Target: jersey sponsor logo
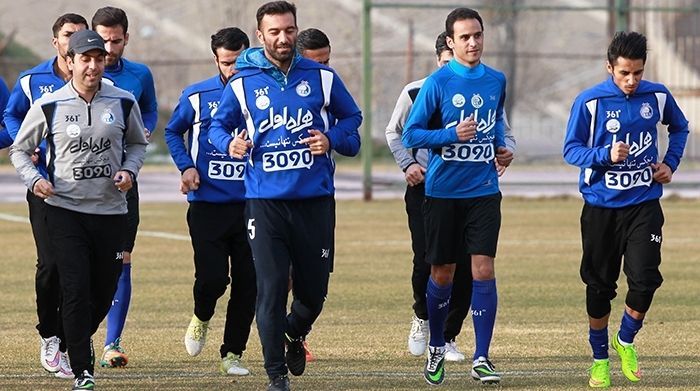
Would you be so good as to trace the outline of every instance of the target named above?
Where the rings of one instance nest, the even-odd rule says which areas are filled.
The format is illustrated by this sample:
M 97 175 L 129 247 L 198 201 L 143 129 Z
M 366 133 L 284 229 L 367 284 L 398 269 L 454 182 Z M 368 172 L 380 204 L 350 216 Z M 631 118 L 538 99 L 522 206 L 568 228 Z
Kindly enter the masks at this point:
M 213 118 L 218 109 L 219 102 L 218 100 L 216 101 L 209 101 L 207 102 L 207 106 L 210 111 L 210 117 L 212 117 Z
M 222 161 L 210 160 L 208 167 L 208 176 L 212 179 L 232 181 L 242 181 L 244 177 L 245 163 L 243 162 Z
M 646 102 L 641 105 L 640 110 L 640 114 L 642 118 L 647 119 L 651 119 L 653 115 L 653 110 L 650 104 Z
M 496 110 L 490 108 L 488 111 L 485 120 L 483 117 L 479 118 L 479 109 L 476 109 L 473 114 L 473 118 L 477 123 L 477 132 L 482 133 L 487 133 L 495 126 L 496 122 Z M 450 128 L 456 126 L 460 122 L 465 121 L 468 117 L 466 115 L 465 110 L 461 110 L 459 120 L 456 120 L 447 124 L 445 128 Z
M 483 98 L 477 93 L 475 95 L 474 93 L 471 99 L 471 105 L 476 109 L 480 108 L 483 106 L 484 102 Z
M 614 118 L 609 120 L 608 120 L 605 125 L 607 131 L 611 133 L 617 133 L 620 129 L 621 123 L 620 125 L 620 121 Z
M 313 122 L 313 114 L 307 109 L 305 113 L 302 108 L 298 108 L 296 117 L 288 115 L 288 107 L 286 106 L 282 108 L 282 113 L 275 113 L 274 107 L 270 107 L 269 112 L 269 117 L 261 121 L 258 130 L 259 133 L 263 133 L 270 129 L 276 129 L 280 127 L 285 126 L 287 130 L 291 132 L 292 134 L 312 126 Z
M 662 238 L 661 235 L 657 235 L 652 233 L 651 235 L 651 239 L 650 241 L 658 243 L 660 243 L 662 242 Z
M 305 97 L 309 96 L 311 92 L 311 88 L 308 81 L 304 80 L 303 80 L 297 85 L 296 89 L 296 93 L 301 97 Z
M 54 86 L 54 84 L 50 84 L 50 85 L 38 85 L 39 91 L 42 95 L 48 93 L 53 92 Z
M 452 103 L 455 107 L 459 108 L 463 107 L 466 102 L 466 100 L 464 96 L 462 94 L 458 93 L 452 97 Z
M 487 163 L 494 159 L 494 146 L 490 143 L 482 144 L 460 143 L 448 145 L 443 147 L 441 156 L 443 160 L 449 161 L 468 162 L 480 162 Z
M 262 155 L 263 167 L 263 171 L 268 172 L 283 171 L 303 168 L 310 169 L 314 161 L 313 156 L 308 148 L 301 149 L 296 149 L 271 152 L 267 152 Z
M 81 136 L 78 141 L 71 144 L 69 151 L 72 153 L 77 153 L 89 151 L 96 154 L 100 154 L 110 149 L 111 147 L 111 140 L 102 138 L 97 139 L 93 141 L 92 136 L 85 141 Z
M 267 109 L 270 105 L 270 100 L 268 96 L 266 95 L 262 95 L 257 97 L 255 103 L 257 108 L 261 110 L 263 110 Z
M 70 138 L 74 138 L 79 136 L 81 132 L 81 128 L 76 124 L 71 124 L 66 127 L 66 133 Z
M 123 259 L 123 253 L 121 250 L 120 252 L 116 252 L 115 260 L 120 261 L 124 260 Z
M 321 258 L 329 259 L 330 257 L 330 248 L 322 248 L 321 251 Z
M 645 151 L 654 144 L 654 138 L 651 132 L 645 132 L 643 131 L 639 133 L 639 140 L 630 140 L 630 135 L 628 132 L 625 137 L 624 142 L 630 146 L 629 155 L 634 157 L 638 156 Z M 615 144 L 618 140 L 616 135 L 614 133 L 611 144 L 608 147 Z
M 101 119 L 103 123 L 107 124 L 111 124 L 115 121 L 115 117 L 111 110 L 108 108 L 103 111 L 103 112 L 101 116 Z
M 605 174 L 605 186 L 610 189 L 617 190 L 627 190 L 636 187 L 648 186 L 652 185 L 653 175 L 651 167 L 647 167 L 643 169 L 634 171 L 607 171 Z
M 80 117 L 80 114 L 66 114 L 65 117 L 65 121 L 63 122 L 78 122 Z
M 112 175 L 112 169 L 110 164 L 106 164 L 104 165 L 89 166 L 77 167 L 73 168 L 73 179 L 77 181 L 104 177 L 109 179 Z

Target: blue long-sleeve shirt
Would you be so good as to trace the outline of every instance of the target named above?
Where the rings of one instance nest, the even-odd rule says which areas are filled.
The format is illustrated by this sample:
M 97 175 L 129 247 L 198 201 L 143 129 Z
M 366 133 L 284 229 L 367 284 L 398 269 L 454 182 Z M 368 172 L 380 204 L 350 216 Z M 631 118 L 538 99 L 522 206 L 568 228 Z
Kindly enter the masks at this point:
M 158 112 L 154 80 L 151 71 L 146 65 L 121 58 L 115 65 L 105 68 L 103 80 L 111 82 L 116 86 L 133 94 L 139 104 L 145 128 L 150 132 L 154 132 L 156 129 Z
M 611 78 L 581 93 L 574 101 L 568 123 L 563 151 L 564 159 L 570 164 L 580 167 L 579 188 L 586 203 L 596 206 L 616 208 L 634 205 L 650 200 L 660 198 L 662 194 L 662 184 L 653 180 L 651 164 L 659 162 L 657 123 L 668 125 L 669 143 L 663 161 L 674 172 L 679 166 L 688 136 L 688 122 L 671 94 L 664 85 L 643 80 L 633 95 L 626 95 Z M 630 146 L 629 156 L 623 161 L 613 165 L 610 154 L 611 146 L 619 141 L 623 141 Z
M 10 92 L 3 78 L 0 76 L 0 149 L 3 149 L 7 147 L 12 144 L 13 140 L 9 134 L 4 124 L 4 111 L 8 101 L 10 94 Z
M 13 140 L 17 137 L 20 127 L 30 108 L 34 102 L 46 93 L 50 93 L 57 90 L 65 85 L 66 81 L 55 72 L 54 65 L 58 58 L 54 58 L 47 60 L 28 70 L 24 71 L 19 75 L 16 83 L 10 95 L 5 111 L 4 121 L 9 135 Z M 46 154 L 46 144 L 44 140 L 40 145 L 39 161 L 37 167 L 40 172 L 45 178 L 47 174 L 45 152 Z
M 308 130 L 315 129 L 323 132 L 329 140 L 331 148 L 344 154 L 356 155 L 360 147 L 360 139 L 358 131 L 362 118 L 360 110 L 341 80 L 332 69 L 296 55 L 286 75 L 268 61 L 260 48 L 245 50 L 238 59 L 236 67 L 239 71 L 224 89 L 218 109 L 213 118 L 209 131 L 210 140 L 219 151 L 227 151 L 233 138 L 232 133 L 235 128 L 246 129 L 253 145 L 249 152 L 245 174 L 246 199 L 301 199 L 333 195 L 335 190 L 333 182 L 334 163 L 330 149 L 325 155 L 312 155 L 307 145 L 299 142 L 309 136 Z M 329 114 L 336 119 L 336 123 L 330 123 Z
M 425 184 L 425 195 L 437 198 L 473 198 L 498 193 L 498 177 L 494 161 L 497 147 L 506 147 L 505 140 L 504 108 L 506 84 L 505 76 L 500 72 L 481 63 L 471 68 L 465 66 L 453 59 L 447 65 L 440 68 L 428 77 L 421 88 L 410 113 L 402 134 L 402 142 L 406 148 L 429 148 L 429 153 Z M 467 142 L 460 142 L 457 136 L 456 125 L 460 122 L 469 118 L 473 114 L 477 124 L 477 135 Z M 442 124 L 438 129 L 431 128 L 430 124 Z
M 165 139 L 173 159 L 181 173 L 190 168 L 194 168 L 198 171 L 200 178 L 199 189 L 188 192 L 187 199 L 191 202 L 207 202 L 218 203 L 241 202 L 245 200 L 244 176 L 245 162 L 229 157 L 227 151 L 221 152 L 214 147 L 209 140 L 209 132 L 212 116 L 217 109 L 224 86 L 221 77 L 218 75 L 189 86 L 183 92 L 170 120 L 165 129 Z M 187 134 L 187 144 L 185 144 L 185 134 Z

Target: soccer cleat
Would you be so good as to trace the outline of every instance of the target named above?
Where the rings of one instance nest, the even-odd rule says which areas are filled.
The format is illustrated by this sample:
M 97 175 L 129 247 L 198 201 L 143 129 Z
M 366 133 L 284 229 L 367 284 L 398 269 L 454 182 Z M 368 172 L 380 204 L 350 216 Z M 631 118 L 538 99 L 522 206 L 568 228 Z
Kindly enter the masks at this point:
M 451 340 L 446 343 L 445 348 L 446 352 L 445 355 L 445 360 L 452 362 L 459 362 L 465 360 L 465 355 L 457 349 L 456 340 Z
M 307 363 L 315 360 L 315 358 L 309 348 L 307 341 L 304 341 L 303 346 L 304 344 L 305 354 L 305 358 Z
M 107 346 L 105 346 L 102 358 L 100 361 L 100 366 L 107 368 L 121 368 L 126 366 L 128 362 L 128 357 L 125 352 L 123 348 L 120 346 L 121 338 L 117 338 L 114 342 L 111 343 Z
M 426 366 L 424 370 L 424 377 L 427 382 L 432 385 L 440 385 L 444 380 L 445 372 L 444 368 L 445 354 L 445 347 L 438 347 L 428 346 L 428 357 L 426 361 Z
M 302 375 L 305 369 L 306 359 L 306 352 L 304 348 L 304 337 L 292 338 L 289 335 L 285 334 L 286 340 L 286 363 L 290 373 L 295 376 L 299 376 Z
M 289 379 L 287 375 L 280 375 L 270 380 L 270 383 L 268 384 L 267 391 L 290 391 L 290 386 Z
M 185 346 L 187 351 L 190 356 L 196 356 L 201 353 L 206 342 L 206 338 L 209 321 L 202 321 L 194 314 L 187 329 L 187 331 L 184 340 Z
M 612 339 L 612 346 L 619 355 L 621 362 L 622 371 L 627 379 L 633 382 L 638 382 L 641 378 L 641 371 L 638 364 L 637 353 L 634 345 L 625 346 L 620 343 L 618 334 Z
M 429 321 L 421 319 L 414 315 L 413 315 L 410 332 L 408 338 L 408 347 L 411 354 L 415 356 L 422 356 L 425 352 L 429 335 Z
M 241 355 L 238 355 L 231 352 L 228 352 L 226 356 L 222 360 L 220 367 L 220 372 L 226 375 L 245 376 L 250 374 L 250 371 L 242 365 L 241 360 L 242 360 Z
M 40 358 L 40 362 L 44 369 L 49 372 L 54 373 L 59 371 L 61 353 L 59 349 L 60 342 L 60 338 L 54 336 L 45 339 L 41 338 Z
M 67 353 L 61 351 L 60 355 L 59 370 L 55 373 L 55 377 L 66 379 L 72 379 L 75 377 L 71 367 Z
M 95 384 L 94 377 L 86 370 L 85 370 L 75 378 L 74 384 L 72 389 L 73 391 L 92 390 L 95 388 Z
M 500 374 L 495 372 L 495 368 L 491 362 L 486 358 L 481 355 L 478 359 L 474 360 L 471 372 L 471 375 L 474 380 L 480 380 L 482 384 L 495 384 L 499 383 L 501 379 Z
M 593 388 L 604 388 L 609 387 L 611 383 L 610 374 L 609 363 L 609 359 L 595 359 L 593 365 L 589 370 L 590 374 L 589 382 L 589 386 Z

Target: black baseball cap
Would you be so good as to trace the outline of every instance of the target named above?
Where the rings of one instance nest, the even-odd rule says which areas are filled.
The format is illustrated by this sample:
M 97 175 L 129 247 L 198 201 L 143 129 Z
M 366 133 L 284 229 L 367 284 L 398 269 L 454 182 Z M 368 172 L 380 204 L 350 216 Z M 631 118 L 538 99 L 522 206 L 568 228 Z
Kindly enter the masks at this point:
M 99 50 L 106 53 L 104 41 L 100 35 L 94 31 L 85 29 L 87 30 L 81 30 L 76 32 L 71 35 L 69 40 L 68 51 L 80 54 L 82 54 L 92 50 Z

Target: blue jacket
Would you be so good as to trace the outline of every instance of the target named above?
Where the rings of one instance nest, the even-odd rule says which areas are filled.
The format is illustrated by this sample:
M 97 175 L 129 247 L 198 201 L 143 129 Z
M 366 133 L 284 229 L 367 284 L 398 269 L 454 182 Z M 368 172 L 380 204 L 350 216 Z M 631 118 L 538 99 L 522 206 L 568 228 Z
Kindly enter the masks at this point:
M 4 121 L 10 137 L 14 140 L 27 113 L 34 102 L 46 93 L 50 93 L 57 90 L 65 85 L 66 81 L 56 74 L 54 68 L 55 58 L 45 61 L 30 69 L 23 72 L 19 75 L 16 83 L 10 95 L 5 112 Z M 40 145 L 39 162 L 37 166 L 40 173 L 45 177 L 47 176 L 45 157 L 46 147 L 45 140 Z
M 153 77 L 151 71 L 146 65 L 121 58 L 115 65 L 105 68 L 103 80 L 110 82 L 116 86 L 129 92 L 136 98 L 140 108 L 145 128 L 150 132 L 154 132 L 156 129 L 158 112 L 155 88 Z
M 193 202 L 199 201 L 217 203 L 241 202 L 245 200 L 244 176 L 245 162 L 231 158 L 226 152 L 220 152 L 209 142 L 209 130 L 212 116 L 217 109 L 224 86 L 221 77 L 218 75 L 189 86 L 183 92 L 170 120 L 165 129 L 165 139 L 173 159 L 179 170 L 183 172 L 189 168 L 196 168 L 200 176 L 200 185 L 198 189 L 188 193 L 187 197 L 188 201 Z M 187 133 L 187 145 L 185 145 L 184 134 Z
M 679 165 L 688 136 L 688 122 L 667 88 L 661 84 L 642 80 L 634 94 L 626 96 L 611 78 L 581 93 L 574 101 L 568 123 L 563 152 L 566 162 L 581 168 L 579 187 L 586 203 L 601 207 L 618 208 L 638 204 L 646 201 L 661 198 L 663 185 L 652 180 L 653 174 L 651 164 L 659 161 L 657 124 L 668 125 L 669 143 L 663 160 L 674 172 Z M 631 146 L 629 156 L 622 162 L 613 165 L 610 154 L 610 147 L 620 140 Z
M 333 183 L 334 162 L 330 151 L 322 156 L 312 156 L 307 145 L 299 144 L 300 140 L 309 136 L 308 129 L 322 130 L 328 138 L 332 149 L 351 155 L 358 154 L 360 143 L 358 129 L 362 120 L 361 112 L 341 80 L 332 69 L 296 55 L 286 76 L 265 57 L 262 48 L 246 49 L 237 60 L 236 67 L 239 71 L 225 88 L 209 131 L 210 140 L 219 151 L 228 151 L 234 128 L 246 129 L 253 145 L 249 153 L 245 175 L 246 199 L 301 199 L 333 195 L 335 190 Z M 330 123 L 329 114 L 338 121 Z
M 4 111 L 8 101 L 10 93 L 4 80 L 1 76 L 0 78 L 0 149 L 5 148 L 12 144 L 13 140 L 9 134 L 4 124 Z
M 502 73 L 481 63 L 473 68 L 466 67 L 453 59 L 445 66 L 438 69 L 426 79 L 417 96 L 406 123 L 402 137 L 402 141 L 406 148 L 429 148 L 428 162 L 425 185 L 425 194 L 430 197 L 460 199 L 478 197 L 499 193 L 498 178 L 494 160 L 497 147 L 506 147 L 505 141 L 504 104 L 505 100 L 506 80 Z M 463 120 L 467 119 L 472 113 L 477 122 L 477 136 L 468 142 L 459 142 L 456 131 L 456 125 Z M 431 129 L 429 123 L 442 124 L 438 129 Z

